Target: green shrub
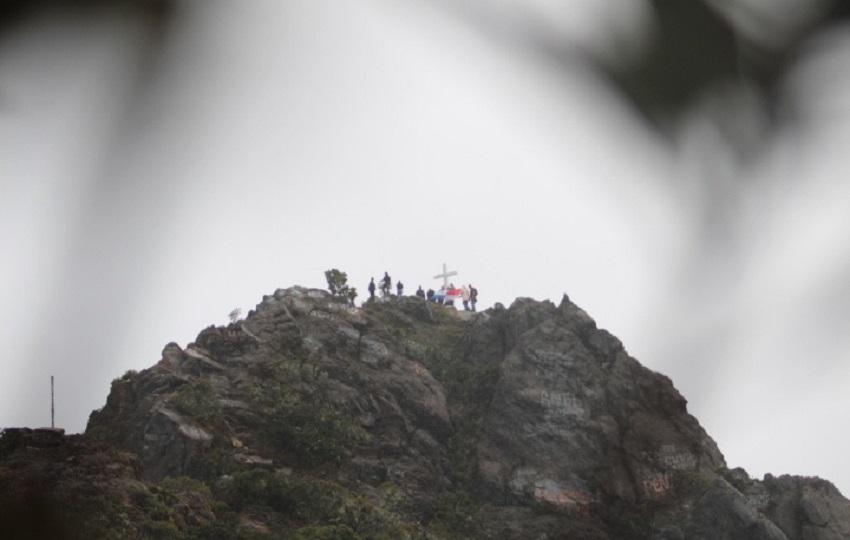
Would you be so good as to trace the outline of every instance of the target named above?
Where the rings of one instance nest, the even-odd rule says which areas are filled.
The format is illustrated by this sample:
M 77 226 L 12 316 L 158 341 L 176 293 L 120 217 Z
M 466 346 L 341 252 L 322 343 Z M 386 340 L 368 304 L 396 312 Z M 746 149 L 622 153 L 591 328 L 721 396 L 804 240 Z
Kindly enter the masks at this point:
M 252 386 L 250 393 L 253 404 L 263 413 L 268 426 L 263 435 L 270 446 L 294 456 L 300 465 L 310 467 L 326 464 L 337 465 L 348 455 L 349 448 L 367 437 L 366 432 L 337 406 L 320 398 L 317 394 L 303 395 L 274 380 L 267 381 Z
M 139 484 L 130 491 L 130 501 L 150 519 L 156 521 L 169 521 L 171 512 L 169 507 L 165 503 L 162 498 L 153 493 L 143 484 Z
M 139 537 L 152 540 L 182 540 L 184 537 L 173 522 L 153 521 L 145 521 L 139 524 Z
M 448 531 L 463 538 L 475 538 L 480 536 L 482 532 L 481 524 L 475 517 L 480 506 L 471 495 L 464 491 L 443 492 L 439 497 L 436 514 L 431 526 L 439 528 L 438 523 Z
M 280 535 L 271 535 L 239 525 L 236 521 L 223 523 L 218 522 L 190 528 L 184 535 L 185 540 L 276 540 L 284 537 Z
M 177 411 L 191 417 L 197 421 L 208 426 L 213 424 L 220 414 L 220 405 L 211 384 L 207 381 L 202 380 L 192 383 L 188 383 L 180 387 L 172 398 L 171 403 Z
M 348 527 L 344 526 L 332 525 L 334 526 L 313 526 L 303 527 L 299 529 L 292 534 L 287 536 L 285 540 L 359 540 L 362 538 Z
M 671 484 L 677 500 L 681 500 L 685 498 L 695 498 L 699 497 L 707 491 L 710 481 L 704 474 L 696 471 L 682 470 L 675 470 L 671 476 Z
M 186 474 L 205 481 L 214 481 L 224 475 L 229 474 L 237 470 L 240 464 L 234 460 L 231 449 L 219 441 L 211 447 L 200 450 L 195 454 L 187 465 Z
M 461 486 L 467 486 L 473 473 L 477 468 L 477 455 L 476 444 L 479 439 L 484 417 L 497 385 L 501 371 L 501 359 L 496 357 L 471 359 L 465 358 L 464 352 L 466 337 L 464 329 L 456 324 L 448 327 L 437 327 L 425 341 L 427 346 L 422 362 L 445 388 L 448 409 L 455 427 L 454 432 L 448 444 L 449 456 L 452 467 L 453 480 Z
M 418 525 L 405 521 L 373 504 L 366 499 L 338 484 L 310 477 L 287 475 L 264 470 L 252 470 L 235 473 L 219 495 L 238 512 L 248 508 L 264 507 L 269 508 L 282 515 L 285 520 L 297 528 L 294 535 L 285 538 L 367 538 L 371 540 L 425 540 Z M 303 535 L 323 535 L 343 535 L 341 536 L 305 536 Z

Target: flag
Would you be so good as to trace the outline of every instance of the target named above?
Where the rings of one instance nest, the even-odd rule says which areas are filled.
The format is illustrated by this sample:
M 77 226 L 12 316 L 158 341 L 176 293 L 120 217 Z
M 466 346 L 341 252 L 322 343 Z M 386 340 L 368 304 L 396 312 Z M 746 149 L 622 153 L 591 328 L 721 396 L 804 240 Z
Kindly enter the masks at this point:
M 441 289 L 436 292 L 434 298 L 437 301 L 452 301 L 460 299 L 462 296 L 462 290 L 457 288 L 452 288 L 448 289 Z

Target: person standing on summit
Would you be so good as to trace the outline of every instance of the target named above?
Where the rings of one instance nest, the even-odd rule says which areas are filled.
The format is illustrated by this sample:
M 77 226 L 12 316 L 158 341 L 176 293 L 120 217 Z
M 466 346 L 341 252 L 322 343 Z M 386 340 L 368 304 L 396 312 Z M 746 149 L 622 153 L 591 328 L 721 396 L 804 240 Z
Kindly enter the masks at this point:
M 391 279 L 386 270 L 384 276 L 382 279 L 382 283 L 381 287 L 383 296 L 389 296 L 391 291 L 392 283 Z
M 397 283 L 396 287 L 397 289 L 397 294 L 400 298 L 402 296 L 403 292 L 403 287 L 404 289 L 403 283 L 399 280 Z
M 368 286 L 368 290 L 370 294 L 370 300 L 374 300 L 376 287 L 374 280 L 374 277 L 372 277 L 370 282 Z

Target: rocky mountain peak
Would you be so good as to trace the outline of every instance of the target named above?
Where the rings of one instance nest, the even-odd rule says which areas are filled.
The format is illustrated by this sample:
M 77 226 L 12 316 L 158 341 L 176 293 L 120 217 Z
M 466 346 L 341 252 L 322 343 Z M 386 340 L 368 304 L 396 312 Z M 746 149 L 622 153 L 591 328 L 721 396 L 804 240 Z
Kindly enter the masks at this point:
M 850 504 L 827 481 L 790 477 L 750 479 L 743 470 L 729 471 L 718 447 L 687 410 L 686 402 L 668 378 L 643 367 L 627 353 L 622 344 L 565 296 L 558 305 L 526 298 L 479 313 L 463 312 L 415 297 L 380 298 L 357 309 L 321 290 L 292 287 L 265 297 L 243 321 L 205 329 L 184 349 L 171 342 L 153 367 L 115 380 L 105 406 L 91 415 L 85 438 L 133 456 L 139 482 L 146 486 L 173 486 L 174 478 L 189 478 L 206 486 L 205 519 L 194 525 L 168 517 L 176 535 L 191 536 L 216 525 L 265 538 L 599 538 L 724 538 L 807 539 L 850 538 Z M 151 487 L 165 498 L 171 488 Z M 186 490 L 171 498 L 186 501 Z

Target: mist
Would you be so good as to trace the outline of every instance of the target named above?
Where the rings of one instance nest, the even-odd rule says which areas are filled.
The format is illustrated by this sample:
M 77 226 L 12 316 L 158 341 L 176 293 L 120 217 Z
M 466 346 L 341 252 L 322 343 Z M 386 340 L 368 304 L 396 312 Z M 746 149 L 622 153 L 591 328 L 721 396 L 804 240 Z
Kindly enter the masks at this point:
M 57 427 L 83 432 L 90 411 L 103 406 L 112 378 L 154 365 L 166 343 L 188 344 L 205 326 L 226 324 L 233 307 L 247 311 L 280 286 L 325 287 L 324 270 L 339 267 L 365 298 L 367 281 L 387 271 L 409 291 L 433 285 L 443 262 L 480 291 L 480 309 L 526 296 L 557 302 L 566 293 L 645 366 L 669 376 L 730 463 L 758 477 L 768 472 L 822 476 L 848 493 L 850 475 L 839 449 L 847 445 L 850 326 L 850 187 L 841 163 L 850 131 L 850 38 L 841 24 L 811 31 L 820 11 L 782 9 L 753 1 L 724 4 L 723 15 L 743 42 L 777 49 L 793 42 L 795 55 L 769 74 L 714 82 L 674 107 L 635 98 L 623 74 L 653 42 L 653 3 L 519 1 L 508 3 L 422 1 L 402 6 L 386 2 L 253 2 L 236 5 L 224 2 L 160 2 L 147 7 L 83 2 L 72 10 L 45 2 L 37 9 L 4 12 L 0 49 L 0 285 L 2 364 L 0 426 L 41 426 L 50 424 L 49 380 L 56 376 Z

